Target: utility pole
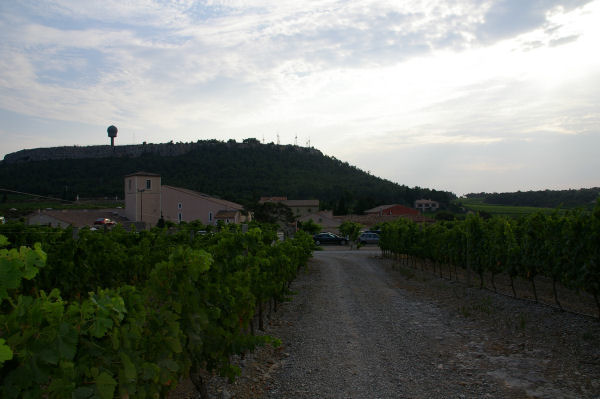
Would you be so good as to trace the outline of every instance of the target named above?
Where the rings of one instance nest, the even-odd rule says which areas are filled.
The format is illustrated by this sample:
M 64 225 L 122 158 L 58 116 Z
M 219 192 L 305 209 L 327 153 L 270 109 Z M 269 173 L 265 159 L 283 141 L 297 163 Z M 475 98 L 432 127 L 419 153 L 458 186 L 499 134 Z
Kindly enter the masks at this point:
M 144 189 L 139 189 L 137 190 L 140 194 L 140 222 L 143 222 L 143 192 L 147 191 Z

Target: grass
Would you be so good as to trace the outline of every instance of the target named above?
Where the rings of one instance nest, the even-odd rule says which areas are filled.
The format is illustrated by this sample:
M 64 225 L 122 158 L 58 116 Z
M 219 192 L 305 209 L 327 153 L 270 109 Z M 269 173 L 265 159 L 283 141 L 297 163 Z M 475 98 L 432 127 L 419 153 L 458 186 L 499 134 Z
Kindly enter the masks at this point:
M 524 206 L 519 206 L 497 205 L 484 203 L 482 198 L 462 198 L 456 201 L 460 202 L 464 208 L 476 212 L 481 211 L 486 212 L 492 215 L 502 216 L 517 217 L 525 216 L 537 212 L 551 213 L 556 209 L 550 208 L 534 207 Z
M 409 280 L 415 277 L 415 273 L 412 269 L 408 268 L 398 265 L 398 269 L 397 269 L 400 274 L 401 275 L 408 280 Z
M 0 216 L 4 216 L 13 219 L 24 216 L 39 209 L 96 209 L 115 208 L 119 206 L 124 207 L 124 201 L 100 200 L 95 200 L 91 201 L 85 200 L 79 202 L 63 201 L 58 200 L 54 201 L 50 199 L 40 199 L 38 200 L 19 195 L 10 194 L 5 197 L 1 197 L 0 206 Z
M 495 311 L 494 305 L 492 303 L 491 298 L 488 296 L 486 297 L 474 302 L 467 305 L 463 305 L 459 306 L 459 311 L 463 316 L 467 318 L 471 316 L 475 313 L 490 315 Z

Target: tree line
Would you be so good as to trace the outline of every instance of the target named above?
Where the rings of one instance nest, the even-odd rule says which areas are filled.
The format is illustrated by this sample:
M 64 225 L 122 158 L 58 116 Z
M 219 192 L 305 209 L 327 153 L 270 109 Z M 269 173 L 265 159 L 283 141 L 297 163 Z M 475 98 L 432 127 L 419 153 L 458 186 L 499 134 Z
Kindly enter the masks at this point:
M 489 204 L 516 206 L 527 206 L 553 208 L 560 207 L 570 208 L 579 207 L 586 207 L 591 208 L 600 194 L 600 187 L 588 188 L 562 190 L 552 190 L 499 193 L 472 193 L 465 196 L 472 197 L 483 198 L 483 202 Z

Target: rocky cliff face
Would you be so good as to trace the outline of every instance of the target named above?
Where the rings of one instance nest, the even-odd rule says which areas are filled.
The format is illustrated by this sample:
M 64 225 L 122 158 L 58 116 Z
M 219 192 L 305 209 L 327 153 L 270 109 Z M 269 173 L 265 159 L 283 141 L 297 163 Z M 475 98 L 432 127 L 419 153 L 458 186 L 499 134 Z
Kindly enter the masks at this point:
M 144 154 L 154 154 L 162 156 L 175 156 L 182 155 L 198 148 L 212 145 L 223 144 L 248 147 L 264 145 L 257 142 L 243 143 L 229 142 L 225 143 L 215 140 L 200 141 L 185 143 L 180 142 L 176 143 L 171 142 L 157 144 L 147 143 L 135 145 L 112 146 L 108 145 L 84 146 L 70 146 L 30 149 L 23 150 L 5 155 L 4 162 L 11 163 L 50 160 L 71 159 L 96 158 L 127 157 L 138 157 Z M 297 151 L 306 151 L 310 153 L 321 154 L 319 150 L 312 148 L 293 146 Z M 290 145 L 281 145 L 280 148 L 293 147 Z
M 9 154 L 4 157 L 4 161 L 8 163 L 65 159 L 99 158 L 120 157 L 138 157 L 145 153 L 157 154 L 163 156 L 173 156 L 185 154 L 203 143 L 198 142 L 194 143 L 173 143 L 151 144 L 128 145 L 112 147 L 108 145 L 86 146 L 70 146 L 32 149 L 23 150 Z

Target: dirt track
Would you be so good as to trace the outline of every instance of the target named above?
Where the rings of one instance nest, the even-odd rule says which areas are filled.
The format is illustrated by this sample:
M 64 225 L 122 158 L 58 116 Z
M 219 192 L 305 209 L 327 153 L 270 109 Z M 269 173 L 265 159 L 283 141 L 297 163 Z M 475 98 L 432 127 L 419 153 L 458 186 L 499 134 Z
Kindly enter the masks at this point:
M 266 398 L 600 398 L 600 323 L 594 319 L 556 311 L 548 307 L 517 300 L 441 279 L 414 269 L 398 269 L 394 263 L 380 258 L 378 249 L 368 248 L 353 252 L 335 247 L 316 252 L 307 272 L 299 277 L 292 287 L 299 293 L 272 318 L 267 333 L 284 341 L 280 349 L 263 348 L 243 361 L 243 375 L 234 385 L 228 385 L 215 380 L 213 387 L 215 397 Z

